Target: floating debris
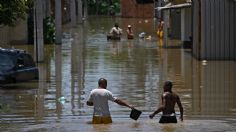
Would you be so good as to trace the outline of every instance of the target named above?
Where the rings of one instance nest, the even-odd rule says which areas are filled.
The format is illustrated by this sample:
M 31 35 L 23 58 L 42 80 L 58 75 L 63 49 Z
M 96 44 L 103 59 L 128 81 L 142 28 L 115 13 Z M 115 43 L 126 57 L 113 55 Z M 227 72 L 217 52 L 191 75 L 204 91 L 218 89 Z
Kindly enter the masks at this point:
M 62 97 L 58 98 L 58 100 L 61 104 L 65 104 L 66 103 L 66 99 L 63 95 Z
M 203 60 L 202 63 L 203 66 L 207 65 L 207 60 Z

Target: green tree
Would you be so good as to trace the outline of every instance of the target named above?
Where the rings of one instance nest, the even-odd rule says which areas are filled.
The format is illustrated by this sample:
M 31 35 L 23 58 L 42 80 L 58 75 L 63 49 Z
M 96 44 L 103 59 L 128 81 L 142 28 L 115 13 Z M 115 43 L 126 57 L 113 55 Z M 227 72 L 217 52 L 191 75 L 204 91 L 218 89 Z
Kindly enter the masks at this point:
M 88 3 L 88 8 L 89 14 L 104 15 L 110 14 L 111 15 L 117 13 L 121 12 L 120 11 L 120 0 L 89 0 L 87 1 Z
M 33 7 L 33 0 L 0 0 L 0 25 L 3 25 L 14 26 L 17 20 L 20 19 L 25 19 L 28 9 Z

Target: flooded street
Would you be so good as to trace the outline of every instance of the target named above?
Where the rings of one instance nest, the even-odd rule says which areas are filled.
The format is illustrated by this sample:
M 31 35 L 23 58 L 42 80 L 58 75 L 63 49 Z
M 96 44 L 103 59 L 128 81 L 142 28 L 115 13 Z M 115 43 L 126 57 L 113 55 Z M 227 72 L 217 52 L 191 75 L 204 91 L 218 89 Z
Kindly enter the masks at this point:
M 184 49 L 180 48 L 180 41 L 169 41 L 170 48 L 166 49 L 160 47 L 160 42 L 156 37 L 156 30 L 157 26 L 155 20 L 151 19 L 106 18 L 92 17 L 83 24 L 71 30 L 68 25 L 64 27 L 63 40 L 62 45 L 45 45 L 45 62 L 38 64 L 39 70 L 39 82 L 35 81 L 30 82 L 4 86 L 0 88 L 0 131 L 32 131 L 39 132 L 44 131 L 67 132 L 73 131 L 90 132 L 118 132 L 141 131 L 145 132 L 158 131 L 168 132 L 191 131 L 236 131 L 236 61 L 198 61 L 193 58 L 189 49 Z M 113 124 L 103 125 L 93 125 L 89 123 L 92 118 L 93 108 L 86 105 L 87 98 L 91 90 L 97 87 L 98 79 L 102 77 L 108 79 L 108 85 L 107 89 L 113 92 L 113 94 L 129 102 L 143 112 L 138 121 L 135 121 L 129 118 L 130 109 L 118 105 L 114 103 L 110 103 L 110 109 L 113 120 Z M 184 110 L 184 121 L 177 124 L 159 124 L 160 113 L 152 120 L 147 116 L 156 109 L 159 104 L 163 83 L 167 80 L 173 81 L 173 91 L 179 94 L 183 104 Z M 113 25 L 115 21 L 118 22 L 124 33 L 120 41 L 107 41 L 106 34 Z M 128 24 L 131 24 L 134 29 L 135 35 L 135 40 L 127 40 L 125 32 Z M 33 45 L 21 45 L 13 47 L 25 49 L 29 53 L 33 54 Z M 150 39 L 138 39 L 138 33 L 145 32 Z M 177 107 L 175 111 L 179 111 Z

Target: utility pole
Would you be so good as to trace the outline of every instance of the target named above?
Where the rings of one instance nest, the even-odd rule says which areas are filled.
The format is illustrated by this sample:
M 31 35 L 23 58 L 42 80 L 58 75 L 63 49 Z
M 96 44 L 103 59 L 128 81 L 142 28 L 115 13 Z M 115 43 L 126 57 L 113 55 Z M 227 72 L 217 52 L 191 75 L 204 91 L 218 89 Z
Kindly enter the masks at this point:
M 78 22 L 79 24 L 83 23 L 82 16 L 83 18 L 82 11 L 83 11 L 82 6 L 82 1 L 80 0 L 78 0 Z
M 83 8 L 84 14 L 83 16 L 86 20 L 88 17 L 88 4 L 87 0 L 84 0 L 83 2 L 84 6 L 84 10 Z
M 51 15 L 51 0 L 46 0 L 46 17 L 50 17 Z
M 76 26 L 76 9 L 75 0 L 70 0 L 70 12 L 71 22 L 71 26 L 74 27 Z
M 61 4 L 61 0 L 55 0 L 55 22 L 56 32 L 55 34 L 56 38 L 55 43 L 57 44 L 61 44 L 62 42 L 62 13 L 61 8 L 62 10 L 61 6 L 62 8 Z
M 43 29 L 43 9 L 42 0 L 37 0 L 35 1 L 34 10 L 34 58 L 36 62 L 40 62 L 44 61 L 44 46 Z

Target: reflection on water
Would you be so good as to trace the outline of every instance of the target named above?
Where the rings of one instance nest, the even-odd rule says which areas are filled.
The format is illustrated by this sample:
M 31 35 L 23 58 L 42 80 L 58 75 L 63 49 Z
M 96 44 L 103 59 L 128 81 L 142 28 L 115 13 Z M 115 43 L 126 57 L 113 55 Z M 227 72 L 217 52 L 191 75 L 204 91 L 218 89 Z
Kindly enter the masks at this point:
M 179 41 L 171 41 L 170 48 L 166 49 L 161 48 L 162 42 L 157 40 L 155 33 L 156 26 L 154 20 L 150 19 L 145 20 L 139 19 L 90 18 L 83 26 L 78 26 L 73 29 L 66 28 L 62 45 L 45 45 L 45 62 L 38 64 L 39 70 L 39 82 L 31 82 L 5 86 L 0 89 L 0 98 L 1 112 L 0 131 L 8 131 L 99 131 L 195 131 L 217 131 L 236 130 L 235 124 L 236 104 L 235 89 L 236 63 L 233 61 L 199 61 L 192 58 L 190 51 L 178 48 Z M 107 125 L 92 125 L 88 123 L 91 119 L 93 108 L 85 105 L 87 97 L 90 91 L 97 87 L 97 82 L 100 77 L 108 78 L 108 89 L 112 91 L 114 95 L 126 100 L 144 112 L 143 113 L 137 123 L 129 118 L 130 109 L 126 108 L 113 103 L 109 104 L 114 123 Z M 167 80 L 172 80 L 174 84 L 173 90 L 180 95 L 184 108 L 185 121 L 181 123 L 164 125 L 158 124 L 159 115 L 153 120 L 148 119 L 148 114 L 155 110 L 159 103 L 163 82 Z M 151 35 L 153 39 L 140 39 L 137 37 L 133 40 L 126 40 L 125 33 L 120 41 L 106 41 L 106 34 L 110 29 L 115 21 L 119 22 L 122 29 L 126 31 L 126 27 L 129 23 L 133 26 L 136 37 L 141 32 L 146 32 L 147 36 Z M 33 46 L 13 46 L 16 48 L 23 48 L 33 55 Z
M 236 89 L 235 91 L 236 84 L 235 80 L 236 76 L 236 63 L 232 61 L 225 61 L 223 62 L 219 61 L 205 62 L 193 61 L 193 70 L 194 80 L 195 80 L 193 84 L 193 114 L 195 115 L 222 116 L 229 116 L 236 115 L 236 108 L 235 110 L 236 102 L 236 96 L 235 98 Z

